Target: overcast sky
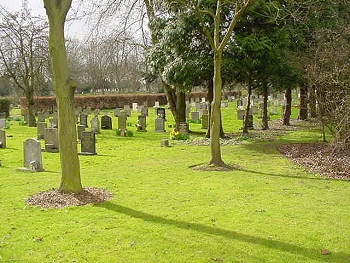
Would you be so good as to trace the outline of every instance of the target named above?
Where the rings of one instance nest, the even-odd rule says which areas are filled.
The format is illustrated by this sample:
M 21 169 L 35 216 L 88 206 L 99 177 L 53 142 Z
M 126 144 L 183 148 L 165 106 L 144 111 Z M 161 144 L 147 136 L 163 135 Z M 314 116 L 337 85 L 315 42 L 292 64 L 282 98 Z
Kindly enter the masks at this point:
M 71 37 L 78 38 L 84 38 L 89 32 L 88 25 L 87 27 L 86 21 L 72 21 L 68 23 L 66 23 L 66 27 L 67 35 Z M 29 9 L 31 9 L 33 15 L 40 15 L 46 18 L 46 14 L 43 2 L 43 0 L 27 0 Z M 0 5 L 4 7 L 5 7 L 6 10 L 13 12 L 20 11 L 22 7 L 22 0 L 0 0 Z M 73 0 L 73 2 L 71 10 L 70 9 L 71 14 L 74 8 L 78 8 L 76 4 L 75 5 Z

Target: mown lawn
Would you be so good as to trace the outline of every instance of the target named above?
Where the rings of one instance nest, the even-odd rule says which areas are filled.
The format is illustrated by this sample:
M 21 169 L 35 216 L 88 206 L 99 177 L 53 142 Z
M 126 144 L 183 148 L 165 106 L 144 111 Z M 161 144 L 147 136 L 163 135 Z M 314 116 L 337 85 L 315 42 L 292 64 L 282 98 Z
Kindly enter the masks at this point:
M 43 153 L 44 173 L 26 173 L 15 170 L 22 165 L 22 143 L 27 138 L 36 136 L 36 128 L 21 126 L 19 122 L 13 120 L 6 134 L 14 136 L 7 138 L 7 149 L 0 149 L 0 158 L 2 165 L 0 169 L 0 262 L 182 262 L 337 262 L 341 263 L 350 262 L 350 181 L 330 180 L 322 176 L 309 174 L 278 153 L 277 146 L 282 143 L 309 142 L 321 141 L 320 130 L 307 128 L 289 132 L 275 140 L 245 140 L 238 144 L 222 146 L 222 154 L 225 162 L 242 166 L 241 170 L 226 172 L 195 171 L 188 167 L 207 162 L 210 154 L 208 146 L 188 145 L 171 140 L 169 148 L 160 147 L 160 140 L 168 137 L 171 127 L 166 134 L 153 133 L 154 112 L 150 109 L 151 116 L 147 119 L 148 133 L 136 132 L 134 126 L 128 127 L 135 132 L 133 137 L 116 137 L 115 130 L 103 132 L 97 135 L 97 156 L 80 156 L 83 185 L 104 188 L 115 195 L 110 201 L 101 204 L 53 209 L 26 206 L 25 199 L 35 193 L 58 187 L 60 179 L 59 155 L 54 153 Z M 235 103 L 231 103 L 223 111 L 225 133 L 238 133 L 241 122 L 236 120 Z M 200 124 L 191 124 L 191 130 L 200 132 Z M 128 122 L 136 123 L 136 112 Z

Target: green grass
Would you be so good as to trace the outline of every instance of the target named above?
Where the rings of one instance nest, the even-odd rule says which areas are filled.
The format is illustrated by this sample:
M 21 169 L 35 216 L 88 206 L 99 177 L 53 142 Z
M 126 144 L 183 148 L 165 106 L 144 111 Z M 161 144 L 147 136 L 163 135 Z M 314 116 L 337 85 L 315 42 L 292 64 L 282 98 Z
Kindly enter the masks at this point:
M 7 149 L 0 149 L 1 168 L 0 193 L 0 262 L 181 262 L 299 262 L 350 262 L 350 187 L 348 181 L 332 180 L 306 172 L 279 154 L 276 148 L 278 144 L 321 140 L 321 133 L 316 129 L 290 132 L 274 141 L 258 142 L 246 141 L 241 144 L 222 147 L 222 155 L 225 162 L 242 166 L 242 170 L 227 172 L 192 171 L 188 166 L 208 162 L 210 152 L 208 146 L 193 146 L 170 141 L 171 148 L 160 147 L 160 139 L 169 137 L 170 127 L 165 134 L 153 133 L 154 112 L 150 109 L 151 116 L 147 119 L 148 132 L 137 132 L 135 127 L 128 127 L 135 132 L 133 137 L 117 137 L 115 130 L 105 131 L 97 135 L 97 156 L 80 156 L 83 185 L 105 188 L 115 196 L 106 203 L 81 207 L 69 207 L 61 209 L 43 209 L 25 206 L 25 198 L 40 191 L 58 187 L 60 179 L 59 164 L 59 154 L 43 152 L 44 173 L 26 173 L 15 170 L 22 165 L 22 142 L 29 137 L 36 137 L 36 129 L 20 125 L 15 120 L 5 132 L 14 136 L 7 138 Z M 225 133 L 237 133 L 242 123 L 236 120 L 235 103 L 231 103 L 223 112 Z M 199 124 L 189 124 L 192 131 L 202 131 Z M 129 122 L 136 123 L 137 116 L 135 112 Z M 321 255 L 322 248 L 329 251 L 330 255 Z M 167 117 L 170 123 L 170 112 Z

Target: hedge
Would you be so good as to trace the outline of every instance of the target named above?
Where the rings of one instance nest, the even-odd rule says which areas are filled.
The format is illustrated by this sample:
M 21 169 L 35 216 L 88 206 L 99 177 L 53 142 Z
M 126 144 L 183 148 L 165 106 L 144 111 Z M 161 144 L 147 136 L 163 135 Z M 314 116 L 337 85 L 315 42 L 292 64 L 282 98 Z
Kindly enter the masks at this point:
M 130 105 L 130 107 L 132 103 L 137 103 L 141 105 L 153 106 L 157 100 L 161 106 L 167 104 L 166 95 L 163 93 L 159 93 L 155 94 L 116 94 L 102 95 L 80 96 L 75 96 L 75 109 L 84 109 L 88 108 L 95 109 L 107 109 L 122 108 L 126 105 Z M 56 106 L 56 102 L 55 97 L 34 97 L 34 111 L 37 112 L 49 111 L 51 112 L 55 110 Z M 187 94 L 187 100 L 193 99 L 197 100 L 207 96 L 205 92 L 195 92 Z M 27 108 L 26 98 L 22 97 L 20 100 L 20 106 L 24 113 Z M 226 92 L 225 95 L 235 95 L 235 92 Z

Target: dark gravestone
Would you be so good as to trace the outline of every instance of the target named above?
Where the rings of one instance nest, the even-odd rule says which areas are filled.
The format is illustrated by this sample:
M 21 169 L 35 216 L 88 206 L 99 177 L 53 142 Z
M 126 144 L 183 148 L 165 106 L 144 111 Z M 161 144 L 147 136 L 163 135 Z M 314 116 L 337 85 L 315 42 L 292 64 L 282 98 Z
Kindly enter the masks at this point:
M 138 121 L 136 125 L 137 131 L 146 131 L 146 116 L 142 115 L 138 116 Z
M 156 111 L 156 116 L 157 116 L 164 119 L 165 121 L 166 119 L 165 108 L 157 108 Z
M 84 113 L 81 113 L 79 116 L 79 121 L 80 125 L 85 125 L 83 126 L 88 127 L 88 125 L 87 121 L 88 115 Z
M 101 117 L 101 129 L 105 129 L 108 130 L 112 129 L 112 118 L 107 115 L 105 115 Z
M 81 152 L 78 154 L 83 155 L 95 155 L 96 153 L 96 146 L 95 133 L 93 132 L 85 132 L 85 130 L 82 134 L 81 143 Z
M 201 129 L 208 129 L 209 116 L 208 114 L 203 114 L 202 117 L 201 125 L 202 123 Z
M 83 125 L 78 125 L 77 128 L 77 132 L 78 140 L 81 140 L 83 132 L 85 131 L 85 126 Z
M 0 148 L 6 148 L 6 135 L 5 131 L 1 130 L 0 131 Z

